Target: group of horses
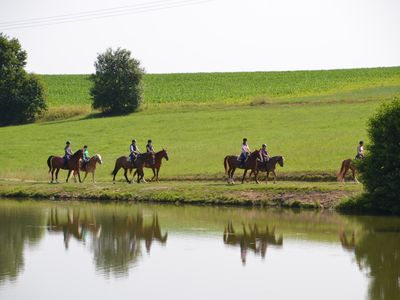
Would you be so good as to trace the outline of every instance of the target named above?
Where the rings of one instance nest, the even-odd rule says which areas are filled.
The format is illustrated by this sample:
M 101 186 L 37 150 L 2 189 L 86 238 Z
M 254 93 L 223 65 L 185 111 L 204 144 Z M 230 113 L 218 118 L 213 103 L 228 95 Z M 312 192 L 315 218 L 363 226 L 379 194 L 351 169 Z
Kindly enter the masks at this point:
M 244 183 L 248 171 L 250 170 L 249 178 L 254 175 L 255 182 L 259 184 L 258 175 L 261 172 L 266 172 L 266 183 L 268 180 L 270 172 L 274 175 L 274 184 L 277 178 L 276 169 L 276 165 L 284 166 L 284 156 L 274 156 L 263 162 L 261 158 L 260 150 L 256 150 L 249 154 L 247 159 L 243 163 L 239 160 L 237 155 L 229 155 L 224 158 L 224 165 L 225 173 L 228 177 L 228 184 L 234 184 L 234 174 L 237 169 L 244 169 L 244 171 L 241 182 Z M 124 177 L 128 183 L 132 183 L 135 176 L 137 175 L 137 182 L 145 181 L 144 176 L 144 168 L 150 168 L 153 172 L 153 176 L 149 181 L 158 180 L 163 158 L 169 160 L 167 149 L 163 149 L 155 153 L 150 152 L 139 154 L 132 164 L 128 156 L 121 156 L 116 160 L 114 170 L 110 173 L 113 177 L 113 183 L 115 183 L 115 178 L 121 167 L 124 171 Z M 72 172 L 76 181 L 77 174 L 80 183 L 84 181 L 89 173 L 92 173 L 92 181 L 95 181 L 96 164 L 102 164 L 103 162 L 100 154 L 93 155 L 86 164 L 83 160 L 83 149 L 78 149 L 65 164 L 64 157 L 50 155 L 47 160 L 47 164 L 52 177 L 51 183 L 55 182 L 58 183 L 58 174 L 61 169 L 68 170 L 66 181 L 67 183 Z M 348 170 L 352 171 L 353 181 L 358 182 L 355 176 L 355 167 L 352 163 L 352 159 L 347 159 L 342 162 L 342 166 L 337 178 L 338 181 L 343 181 Z M 134 168 L 135 171 L 130 181 L 127 175 L 128 170 L 131 174 Z M 80 175 L 80 171 L 86 172 L 82 181 Z
M 88 173 L 92 173 L 92 181 L 95 182 L 94 178 L 97 164 L 102 164 L 103 162 L 100 154 L 93 155 L 86 164 L 83 160 L 83 149 L 78 149 L 65 164 L 64 157 L 50 155 L 47 160 L 47 164 L 52 177 L 51 179 L 51 183 L 55 182 L 58 183 L 58 174 L 60 169 L 69 170 L 66 181 L 67 183 L 72 173 L 75 179 L 77 174 L 78 176 L 79 182 L 83 182 L 87 177 Z M 133 179 L 129 180 L 127 176 L 128 171 L 131 173 L 134 168 L 136 170 L 133 176 L 137 175 L 137 183 L 144 181 L 144 168 L 151 168 L 153 172 L 153 177 L 150 179 L 158 181 L 159 172 L 162 164 L 162 159 L 164 158 L 168 160 L 168 154 L 166 149 L 164 149 L 155 153 L 145 153 L 139 154 L 133 163 L 128 156 L 121 156 L 116 160 L 114 169 L 111 174 L 113 177 L 113 181 L 115 184 L 115 178 L 118 172 L 121 168 L 124 169 L 124 177 L 128 183 L 132 183 Z M 80 172 L 86 172 L 82 181 L 81 179 Z

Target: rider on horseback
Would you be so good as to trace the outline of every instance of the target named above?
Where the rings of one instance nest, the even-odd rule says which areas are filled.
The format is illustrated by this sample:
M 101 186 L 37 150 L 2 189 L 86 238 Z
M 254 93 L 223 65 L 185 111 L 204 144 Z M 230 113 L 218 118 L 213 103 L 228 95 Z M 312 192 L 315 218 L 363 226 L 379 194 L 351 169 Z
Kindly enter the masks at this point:
M 359 145 L 357 148 L 357 155 L 354 157 L 357 159 L 364 159 L 364 149 L 363 147 L 364 143 L 365 142 L 361 141 L 360 140 Z
M 66 144 L 65 149 L 64 147 L 65 154 L 63 158 L 64 160 L 64 165 L 67 165 L 68 160 L 70 159 L 73 154 L 72 150 L 70 145 L 71 145 L 70 141 L 67 141 Z
M 260 153 L 262 161 L 261 160 L 262 164 L 266 165 L 266 164 L 269 160 L 270 158 L 267 150 L 267 146 L 266 144 L 262 144 L 262 147 Z
M 241 148 L 241 153 L 239 157 L 240 162 L 240 166 L 243 167 L 244 167 L 245 162 L 247 159 L 250 153 L 251 152 L 249 147 L 247 143 L 247 138 L 243 138 L 243 142 Z
M 89 162 L 90 158 L 89 153 L 87 149 L 88 149 L 88 146 L 86 145 L 84 145 L 83 150 L 84 150 L 83 153 L 83 168 L 85 168 L 86 164 Z
M 146 146 L 146 152 L 151 153 L 155 153 L 154 149 L 153 148 L 152 141 L 153 140 L 149 139 Z
M 136 145 L 136 141 L 137 140 L 133 139 L 131 144 L 130 147 L 130 158 L 133 165 L 137 157 L 140 153 L 138 146 Z

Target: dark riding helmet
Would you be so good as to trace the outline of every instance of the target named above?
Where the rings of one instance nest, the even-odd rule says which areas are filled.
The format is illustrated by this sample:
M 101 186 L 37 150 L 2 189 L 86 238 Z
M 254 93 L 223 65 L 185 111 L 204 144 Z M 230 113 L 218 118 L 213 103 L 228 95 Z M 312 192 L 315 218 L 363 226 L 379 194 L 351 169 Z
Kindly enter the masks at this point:
M 134 139 L 133 138 L 132 143 L 136 143 L 136 139 Z
M 243 142 L 247 142 L 247 138 L 243 138 Z
M 68 140 L 69 141 L 66 141 L 67 146 L 68 145 L 72 143 Z
M 88 146 L 86 145 L 84 145 L 83 148 L 88 148 Z
M 152 140 L 150 139 L 149 138 L 148 143 L 152 143 Z
M 263 145 L 262 143 L 262 147 L 266 147 L 268 146 L 264 143 Z
M 364 144 L 364 142 L 362 141 L 360 141 L 359 144 Z

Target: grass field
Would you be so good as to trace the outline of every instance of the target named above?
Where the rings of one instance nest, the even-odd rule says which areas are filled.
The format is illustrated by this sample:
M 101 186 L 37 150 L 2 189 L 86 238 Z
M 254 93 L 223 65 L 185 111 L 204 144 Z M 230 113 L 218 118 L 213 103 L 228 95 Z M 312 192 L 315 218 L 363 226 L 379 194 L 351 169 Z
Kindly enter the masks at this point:
M 136 137 L 142 150 L 148 138 L 152 138 L 156 149 L 167 147 L 171 159 L 164 164 L 160 174 L 161 178 L 177 178 L 190 177 L 223 178 L 223 157 L 228 154 L 238 154 L 242 137 L 247 136 L 252 150 L 267 142 L 271 155 L 285 155 L 285 167 L 277 171 L 282 174 L 336 174 L 343 159 L 353 156 L 359 139 L 366 139 L 366 122 L 380 104 L 400 94 L 400 67 L 392 68 L 362 69 L 352 70 L 249 73 L 146 75 L 145 82 L 146 90 L 145 95 L 146 103 L 142 111 L 127 116 L 102 118 L 86 115 L 55 121 L 0 128 L 1 145 L 0 150 L 0 178 L 13 178 L 35 180 L 48 180 L 46 160 L 50 154 L 62 155 L 66 139 L 70 139 L 74 150 L 88 143 L 90 153 L 101 153 L 105 163 L 98 168 L 97 180 L 109 182 L 116 157 L 127 154 L 131 139 Z M 90 85 L 86 75 L 42 75 L 48 90 L 50 108 L 77 109 L 90 103 L 88 92 Z M 63 170 L 59 175 L 64 180 L 66 174 Z

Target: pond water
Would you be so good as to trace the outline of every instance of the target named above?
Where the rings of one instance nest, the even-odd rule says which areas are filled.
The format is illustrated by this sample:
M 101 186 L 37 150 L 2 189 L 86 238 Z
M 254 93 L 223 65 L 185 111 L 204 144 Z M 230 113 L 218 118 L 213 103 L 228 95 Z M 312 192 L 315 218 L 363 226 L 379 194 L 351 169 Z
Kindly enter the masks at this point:
M 400 217 L 387 217 L 346 216 L 330 212 L 183 206 L 174 206 L 56 202 L 12 201 L 2 199 L 0 203 L 0 299 L 133 299 L 139 297 L 145 299 L 377 299 L 400 299 Z

